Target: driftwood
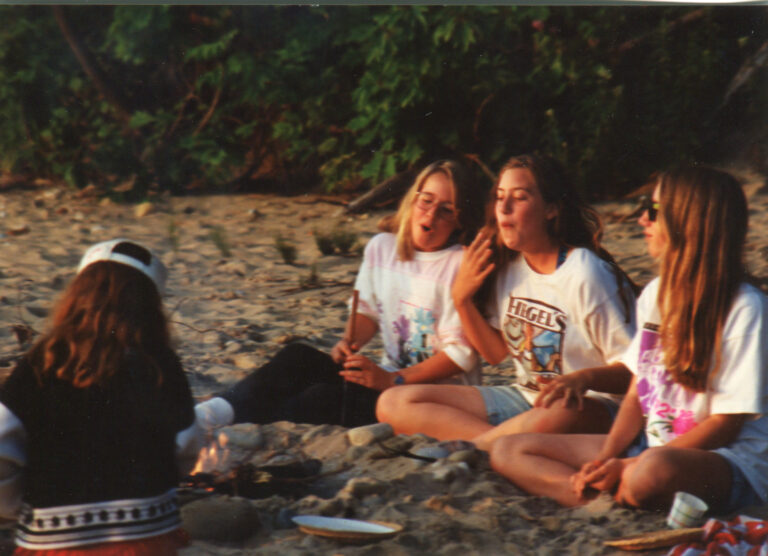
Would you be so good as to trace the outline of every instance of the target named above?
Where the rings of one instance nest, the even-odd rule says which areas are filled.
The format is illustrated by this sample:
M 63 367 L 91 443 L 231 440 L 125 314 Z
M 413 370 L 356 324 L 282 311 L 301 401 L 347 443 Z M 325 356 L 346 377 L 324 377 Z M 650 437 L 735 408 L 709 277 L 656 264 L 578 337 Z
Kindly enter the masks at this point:
M 405 192 L 412 183 L 416 175 L 416 170 L 409 170 L 399 173 L 376 186 L 372 189 L 348 204 L 346 210 L 348 213 L 362 213 L 372 208 L 386 205 L 400 199 Z
M 743 63 L 731 81 L 726 92 L 719 108 L 722 109 L 730 100 L 733 94 L 752 78 L 757 71 L 768 66 L 768 40 L 751 56 Z

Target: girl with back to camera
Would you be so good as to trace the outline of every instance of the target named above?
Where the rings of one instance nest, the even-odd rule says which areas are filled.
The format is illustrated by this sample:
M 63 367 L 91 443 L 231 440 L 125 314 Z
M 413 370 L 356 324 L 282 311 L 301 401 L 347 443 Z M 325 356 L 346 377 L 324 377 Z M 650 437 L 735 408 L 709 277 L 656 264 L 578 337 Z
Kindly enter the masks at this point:
M 601 229 L 598 215 L 582 202 L 560 165 L 549 156 L 525 155 L 511 158 L 502 169 L 494 189 L 486 226 L 467 249 L 451 293 L 470 342 L 490 364 L 497 364 L 511 355 L 518 383 L 513 386 L 416 386 L 384 392 L 377 408 L 378 419 L 392 424 L 396 431 L 409 434 L 422 432 L 442 440 L 457 439 L 471 440 L 483 450 L 501 435 L 529 431 L 556 432 L 607 432 L 617 407 L 617 396 L 624 393 L 630 381 L 629 373 L 616 363 L 634 333 L 634 286 L 599 243 Z M 490 290 L 487 322 L 479 307 L 487 304 L 477 294 L 483 288 Z
M 281 350 L 272 360 L 226 391 L 198 405 L 198 411 L 208 423 L 221 424 L 240 422 L 267 423 L 282 420 L 319 424 L 323 423 L 356 426 L 375 422 L 375 404 L 381 392 L 395 385 L 408 383 L 451 382 L 462 384 L 480 384 L 479 358 L 463 334 L 460 320 L 451 300 L 450 287 L 462 257 L 461 243 L 474 235 L 482 216 L 482 203 L 464 169 L 453 161 L 443 160 L 429 165 L 421 171 L 402 200 L 394 217 L 383 221 L 384 232 L 373 237 L 367 245 L 355 285 L 359 293 L 359 309 L 347 331 L 355 329 L 354 343 L 345 335 L 334 347 L 329 355 L 304 344 L 292 344 Z M 384 347 L 383 359 L 378 363 L 357 352 L 380 331 Z
M 162 263 L 146 249 L 127 240 L 114 240 L 93 246 L 85 253 L 77 273 L 53 311 L 50 329 L 32 346 L 0 389 L 0 517 L 18 517 L 16 555 L 45 553 L 79 554 L 82 547 L 97 555 L 173 554 L 184 543 L 175 489 L 180 477 L 177 464 L 193 465 L 199 445 L 191 394 L 179 360 L 171 347 L 168 328 L 160 297 L 167 273 Z
M 705 500 L 714 511 L 725 513 L 746 505 L 768 501 L 768 384 L 765 367 L 768 362 L 768 298 L 747 282 L 743 256 L 748 214 L 745 197 L 739 182 L 724 172 L 701 167 L 673 170 L 662 175 L 651 199 L 640 219 L 649 253 L 660 262 L 660 275 L 645 288 L 636 305 L 640 328 L 621 361 L 635 376 L 609 435 L 522 435 L 498 440 L 491 453 L 493 467 L 528 492 L 552 497 L 565 505 L 582 504 L 601 491 L 611 491 L 620 503 L 646 508 L 668 508 L 676 490 L 687 491 Z

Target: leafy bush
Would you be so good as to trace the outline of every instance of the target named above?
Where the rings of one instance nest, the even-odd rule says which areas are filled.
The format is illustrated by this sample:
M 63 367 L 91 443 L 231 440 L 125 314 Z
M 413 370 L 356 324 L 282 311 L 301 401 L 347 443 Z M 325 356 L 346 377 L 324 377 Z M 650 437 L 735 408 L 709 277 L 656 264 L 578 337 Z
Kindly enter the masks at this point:
M 765 117 L 764 69 L 723 108 L 725 92 L 741 65 L 765 42 L 768 16 L 762 7 L 372 6 L 0 6 L 0 118 L 0 169 L 59 178 L 80 187 L 93 183 L 109 189 L 134 176 L 137 184 L 124 197 L 142 198 L 148 190 L 231 189 L 258 177 L 322 185 L 330 191 L 377 183 L 385 178 L 442 157 L 462 158 L 495 170 L 511 155 L 534 150 L 551 151 L 572 170 L 588 193 L 608 195 L 672 162 L 704 157 L 730 127 Z
M 275 247 L 281 256 L 284 262 L 291 265 L 295 263 L 297 256 L 297 248 L 287 239 L 280 235 L 274 237 L 275 243 Z
M 316 230 L 313 233 L 316 244 L 321 254 L 326 255 L 332 255 L 335 251 L 335 247 L 333 239 L 331 235 L 322 233 Z

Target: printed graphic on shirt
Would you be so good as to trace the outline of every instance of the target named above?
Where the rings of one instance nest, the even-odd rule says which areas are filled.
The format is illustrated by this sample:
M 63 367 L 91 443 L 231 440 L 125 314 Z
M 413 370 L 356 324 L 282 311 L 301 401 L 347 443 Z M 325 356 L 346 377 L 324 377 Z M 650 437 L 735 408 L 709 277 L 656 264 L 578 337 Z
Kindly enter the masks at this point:
M 566 314 L 556 307 L 531 299 L 510 296 L 509 303 L 503 319 L 503 332 L 512 357 L 523 367 L 529 379 L 524 386 L 535 390 L 539 389 L 537 382 L 545 383 L 562 373 L 562 349 L 567 320 Z
M 647 421 L 646 428 L 647 434 L 665 443 L 693 428 L 697 424 L 694 413 L 690 408 L 696 394 L 675 383 L 665 368 L 657 325 L 646 323 L 642 330 L 639 350 L 637 390 L 643 414 Z
M 434 345 L 436 317 L 430 309 L 416 306 L 411 304 L 401 303 L 401 315 L 392 324 L 397 342 L 397 354 L 395 361 L 402 368 L 421 362 L 434 355 L 435 350 Z

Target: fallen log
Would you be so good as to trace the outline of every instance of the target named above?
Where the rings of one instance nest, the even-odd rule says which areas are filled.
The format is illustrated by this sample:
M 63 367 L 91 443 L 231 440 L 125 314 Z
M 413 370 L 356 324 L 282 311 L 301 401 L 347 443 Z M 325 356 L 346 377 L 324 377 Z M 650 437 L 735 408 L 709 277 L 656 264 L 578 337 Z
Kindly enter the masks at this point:
M 401 172 L 384 181 L 372 189 L 351 202 L 347 205 L 346 212 L 351 213 L 362 213 L 372 208 L 384 206 L 399 200 L 413 182 L 417 171 L 412 169 Z

